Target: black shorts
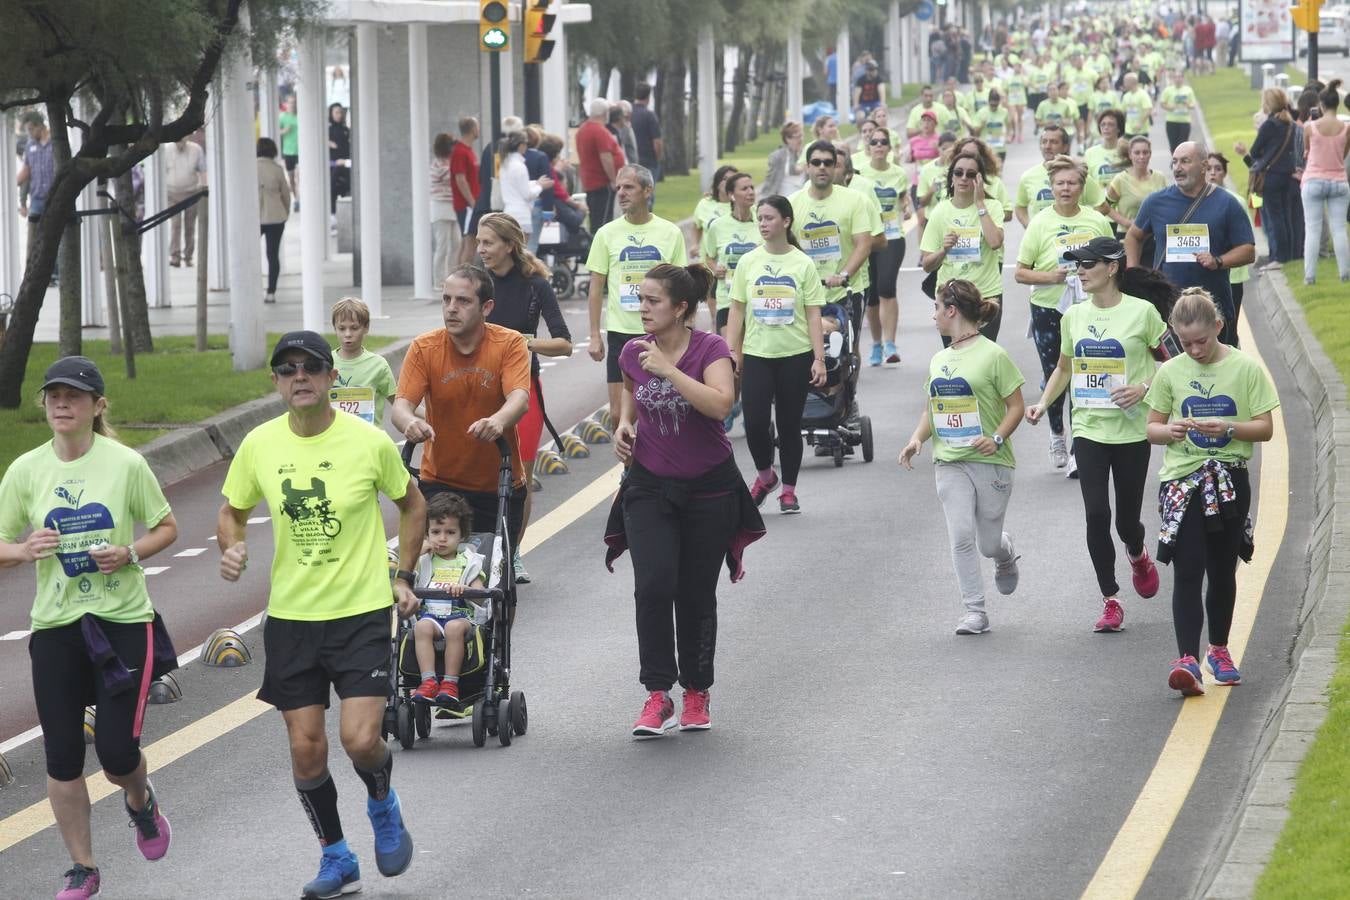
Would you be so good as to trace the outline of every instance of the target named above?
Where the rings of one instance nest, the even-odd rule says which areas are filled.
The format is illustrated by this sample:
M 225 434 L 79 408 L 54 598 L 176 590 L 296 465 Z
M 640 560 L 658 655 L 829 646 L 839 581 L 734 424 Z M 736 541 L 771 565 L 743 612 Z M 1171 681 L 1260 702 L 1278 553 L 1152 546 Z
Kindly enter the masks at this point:
M 1090 109 L 1088 105 L 1084 104 L 1078 105 L 1079 119 L 1086 122 L 1089 118 Z
M 478 228 L 478 224 L 482 217 L 487 214 L 488 210 L 476 207 L 466 211 L 467 217 L 467 227 L 461 228 L 462 232 L 464 236 L 476 235 Z
M 496 518 L 498 510 L 498 499 L 495 492 L 465 490 L 439 482 L 419 480 L 419 487 L 425 499 L 429 499 L 437 493 L 454 493 L 464 498 L 473 512 L 472 532 L 477 533 L 493 533 L 496 529 Z M 517 546 L 523 522 L 524 504 L 527 492 L 524 485 L 514 487 L 508 502 L 508 531 L 513 547 Z
M 728 325 L 729 317 L 730 307 L 722 307 L 717 310 L 715 324 L 716 322 L 716 328 L 719 333 Z
M 462 235 L 471 233 L 470 229 L 471 223 L 476 234 L 476 223 L 473 216 L 473 208 L 467 206 L 464 210 L 455 210 L 455 218 Z
M 1047 99 L 1047 94 L 1043 92 L 1028 92 L 1028 98 L 1027 109 L 1034 112 L 1041 102 Z
M 391 686 L 389 669 L 392 643 L 391 609 L 385 608 L 333 620 L 303 621 L 267 617 L 264 626 L 265 665 L 263 679 L 257 698 L 283 711 L 317 705 L 330 706 L 330 688 L 335 689 L 340 699 L 356 697 L 389 697 Z
M 874 251 L 868 256 L 867 268 L 869 280 L 869 285 L 864 294 L 866 307 L 879 306 L 878 281 L 878 274 L 877 261 L 881 251 Z
M 290 154 L 283 154 L 283 158 L 285 167 L 288 172 L 294 171 L 298 164 L 298 155 Z
M 619 365 L 619 357 L 624 347 L 628 341 L 641 335 L 607 331 L 608 352 L 606 357 L 607 373 L 607 382 L 611 384 L 623 382 L 623 375 Z
M 897 295 L 897 282 L 906 247 L 905 238 L 901 237 L 887 242 L 887 246 L 882 250 L 872 253 L 869 259 L 870 273 L 872 287 L 869 296 L 869 305 L 876 305 L 880 297 L 893 298 Z

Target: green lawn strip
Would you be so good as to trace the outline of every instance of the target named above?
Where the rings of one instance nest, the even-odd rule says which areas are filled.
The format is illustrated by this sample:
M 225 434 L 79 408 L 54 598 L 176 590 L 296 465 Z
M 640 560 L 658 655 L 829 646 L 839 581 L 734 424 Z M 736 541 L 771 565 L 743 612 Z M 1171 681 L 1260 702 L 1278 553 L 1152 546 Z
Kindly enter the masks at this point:
M 267 395 L 274 389 L 264 369 L 234 372 L 226 336 L 211 335 L 206 353 L 197 353 L 193 336 L 163 336 L 155 338 L 156 352 L 136 355 L 137 379 L 127 379 L 122 355 L 111 353 L 107 340 L 84 340 L 84 353 L 96 361 L 105 379 L 110 406 L 109 420 L 125 444 L 138 447 L 176 427 L 193 424 L 244 402 Z M 37 395 L 45 369 L 58 357 L 56 343 L 35 343 L 26 368 L 25 391 L 32 399 L 17 409 L 0 411 L 0 475 L 17 456 L 51 438 L 43 410 L 38 406 Z M 367 347 L 374 349 L 391 344 L 396 338 L 373 335 L 367 339 Z M 278 332 L 267 336 L 268 347 L 281 336 Z M 327 339 L 335 346 L 336 336 L 329 334 Z

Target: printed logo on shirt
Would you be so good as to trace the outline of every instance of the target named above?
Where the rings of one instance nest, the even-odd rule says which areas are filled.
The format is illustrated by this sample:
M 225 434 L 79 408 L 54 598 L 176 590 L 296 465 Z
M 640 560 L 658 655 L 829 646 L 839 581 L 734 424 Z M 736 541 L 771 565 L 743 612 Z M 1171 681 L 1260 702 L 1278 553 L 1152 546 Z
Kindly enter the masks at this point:
M 1212 381 L 1207 385 L 1203 384 L 1197 379 L 1189 382 L 1189 386 L 1195 393 L 1183 399 L 1181 405 L 1182 416 L 1188 418 L 1223 418 L 1234 420 L 1238 413 L 1236 401 L 1231 396 L 1223 394 L 1214 394 L 1215 387 Z M 1225 436 L 1209 437 L 1193 429 L 1188 431 L 1189 440 L 1195 445 L 1213 455 L 1221 448 L 1230 443 L 1231 439 Z
M 464 367 L 451 369 L 441 377 L 441 383 L 445 384 L 467 378 L 479 378 L 481 386 L 485 388 L 491 388 L 496 375 L 491 371 L 480 367 Z
M 114 526 L 113 516 L 104 504 L 96 502 L 81 503 L 85 490 L 81 487 L 78 494 L 74 494 L 64 485 L 58 485 L 53 492 L 62 505 L 52 507 L 43 518 L 44 527 L 57 531 L 60 536 L 56 553 L 66 577 L 74 577 L 84 573 L 96 573 L 99 569 L 88 553 L 90 549 L 109 542 Z M 69 481 L 65 483 L 83 485 L 83 481 Z M 88 593 L 89 589 L 81 587 L 81 593 Z
M 681 424 L 689 418 L 690 405 L 686 398 L 675 389 L 670 379 L 653 377 L 644 384 L 634 386 L 634 400 L 656 424 L 662 435 L 679 435 Z
M 328 498 L 326 484 L 320 479 L 311 477 L 308 489 L 295 487 L 290 478 L 285 479 L 281 486 L 283 497 L 280 510 L 290 532 L 292 542 L 306 559 L 299 560 L 302 565 L 321 565 L 337 561 L 328 557 L 331 552 L 330 542 L 342 531 L 342 522 L 335 513 L 332 501 Z M 310 559 L 317 553 L 320 559 Z

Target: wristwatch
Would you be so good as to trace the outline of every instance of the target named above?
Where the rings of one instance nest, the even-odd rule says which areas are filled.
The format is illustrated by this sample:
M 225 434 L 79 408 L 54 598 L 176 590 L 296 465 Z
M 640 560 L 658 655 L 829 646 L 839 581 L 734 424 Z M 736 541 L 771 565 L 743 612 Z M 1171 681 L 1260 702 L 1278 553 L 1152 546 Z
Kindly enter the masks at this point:
M 988 212 L 987 208 L 979 208 L 977 211 L 977 215 L 980 217 L 984 217 L 988 216 Z
M 1001 448 L 1005 442 L 1005 438 L 1001 435 L 996 433 L 991 437 L 996 446 Z
M 406 582 L 409 587 L 414 587 L 416 580 L 416 574 L 412 571 L 400 569 L 396 571 L 395 580 L 402 580 Z
M 1225 431 L 1225 438 L 1232 439 L 1235 435 L 1237 428 L 1237 423 L 1232 423 L 1228 425 Z
M 128 565 L 136 565 L 139 563 L 140 557 L 132 544 L 128 544 L 127 548 L 129 556 L 128 561 Z

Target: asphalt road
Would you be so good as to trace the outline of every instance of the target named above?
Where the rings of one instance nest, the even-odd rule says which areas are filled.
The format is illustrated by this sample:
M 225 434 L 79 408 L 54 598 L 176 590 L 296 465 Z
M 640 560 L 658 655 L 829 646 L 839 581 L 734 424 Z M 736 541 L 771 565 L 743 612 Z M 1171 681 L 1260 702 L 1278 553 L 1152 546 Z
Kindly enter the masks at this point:
M 363 859 L 367 896 L 428 898 L 467 888 L 500 896 L 593 897 L 1076 897 L 1087 885 L 1151 770 L 1182 705 L 1165 680 L 1174 653 L 1167 570 L 1158 597 L 1144 602 L 1125 589 L 1126 632 L 1107 636 L 1091 632 L 1101 606 L 1084 545 L 1080 491 L 1047 460 L 1047 429 L 1023 426 L 1013 438 L 1019 463 L 1007 524 L 1023 557 L 1017 593 L 990 599 L 991 634 L 961 638 L 952 632 L 961 611 L 927 447 L 913 473 L 893 461 L 923 406 L 922 375 L 938 344 L 916 271 L 902 274 L 901 367 L 863 371 L 860 406 L 875 422 L 877 461 L 838 468 L 809 456 L 798 485 L 803 516 L 767 514 L 768 536 L 748 550 L 746 580 L 722 587 L 714 730 L 636 744 L 627 732 L 644 699 L 638 682 L 628 557 L 607 574 L 600 540 L 608 502 L 602 502 L 526 555 L 535 582 L 521 589 L 512 682 L 529 695 L 530 730 L 510 748 L 473 749 L 467 728 L 439 726 L 411 752 L 395 748 L 394 779 L 419 851 L 411 870 L 394 881 L 376 874 L 357 778 L 341 759 L 331 761 L 349 838 Z M 268 711 L 156 772 L 155 784 L 174 827 L 173 852 L 154 867 L 138 859 L 115 796 L 94 806 L 95 843 L 109 893 L 154 899 L 200 891 L 250 897 L 293 897 L 318 862 L 312 835 L 291 789 L 282 721 Z M 1305 576 L 1307 525 L 1295 512 L 1308 494 L 1308 412 L 1264 329 L 1258 280 L 1248 291 L 1252 323 L 1281 392 L 1290 440 L 1291 521 L 1235 688 L 1205 766 L 1141 895 L 1174 898 L 1193 890 L 1239 800 L 1260 728 L 1280 696 Z M 262 608 L 264 585 L 257 578 L 230 589 L 216 579 L 214 549 L 152 578 L 153 594 L 185 646 Z M 261 676 L 260 635 L 248 633 L 256 663 L 239 670 L 183 669 L 184 699 L 147 717 L 147 744 L 255 690 Z M 68 863 L 53 829 L 0 851 L 0 894 L 24 897 L 48 894 Z M 218 472 L 170 494 L 185 532 L 175 550 L 207 545 Z M 1027 329 L 1026 293 L 1009 274 L 1002 341 L 1024 373 L 1034 399 L 1039 370 Z M 9 754 L 18 782 L 0 793 L 0 837 L 8 816 L 44 798 L 40 747 L 35 741 Z M 602 397 L 599 367 L 581 357 L 549 371 L 550 401 L 572 393 L 584 412 Z M 28 678 L 16 660 L 23 642 L 0 642 L 4 737 L 21 723 Z M 537 516 L 614 465 L 604 446 L 565 476 L 548 478 Z M 1029 142 L 1011 149 L 1009 183 L 1038 157 Z M 0 610 L 0 631 L 23 627 L 24 601 Z M 20 574 L 0 575 L 4 597 L 27 597 Z M 743 472 L 753 474 L 739 427 L 733 441 Z M 1006 257 L 1013 261 L 1023 229 L 1012 223 Z M 1146 503 L 1145 524 L 1156 531 L 1156 509 Z

